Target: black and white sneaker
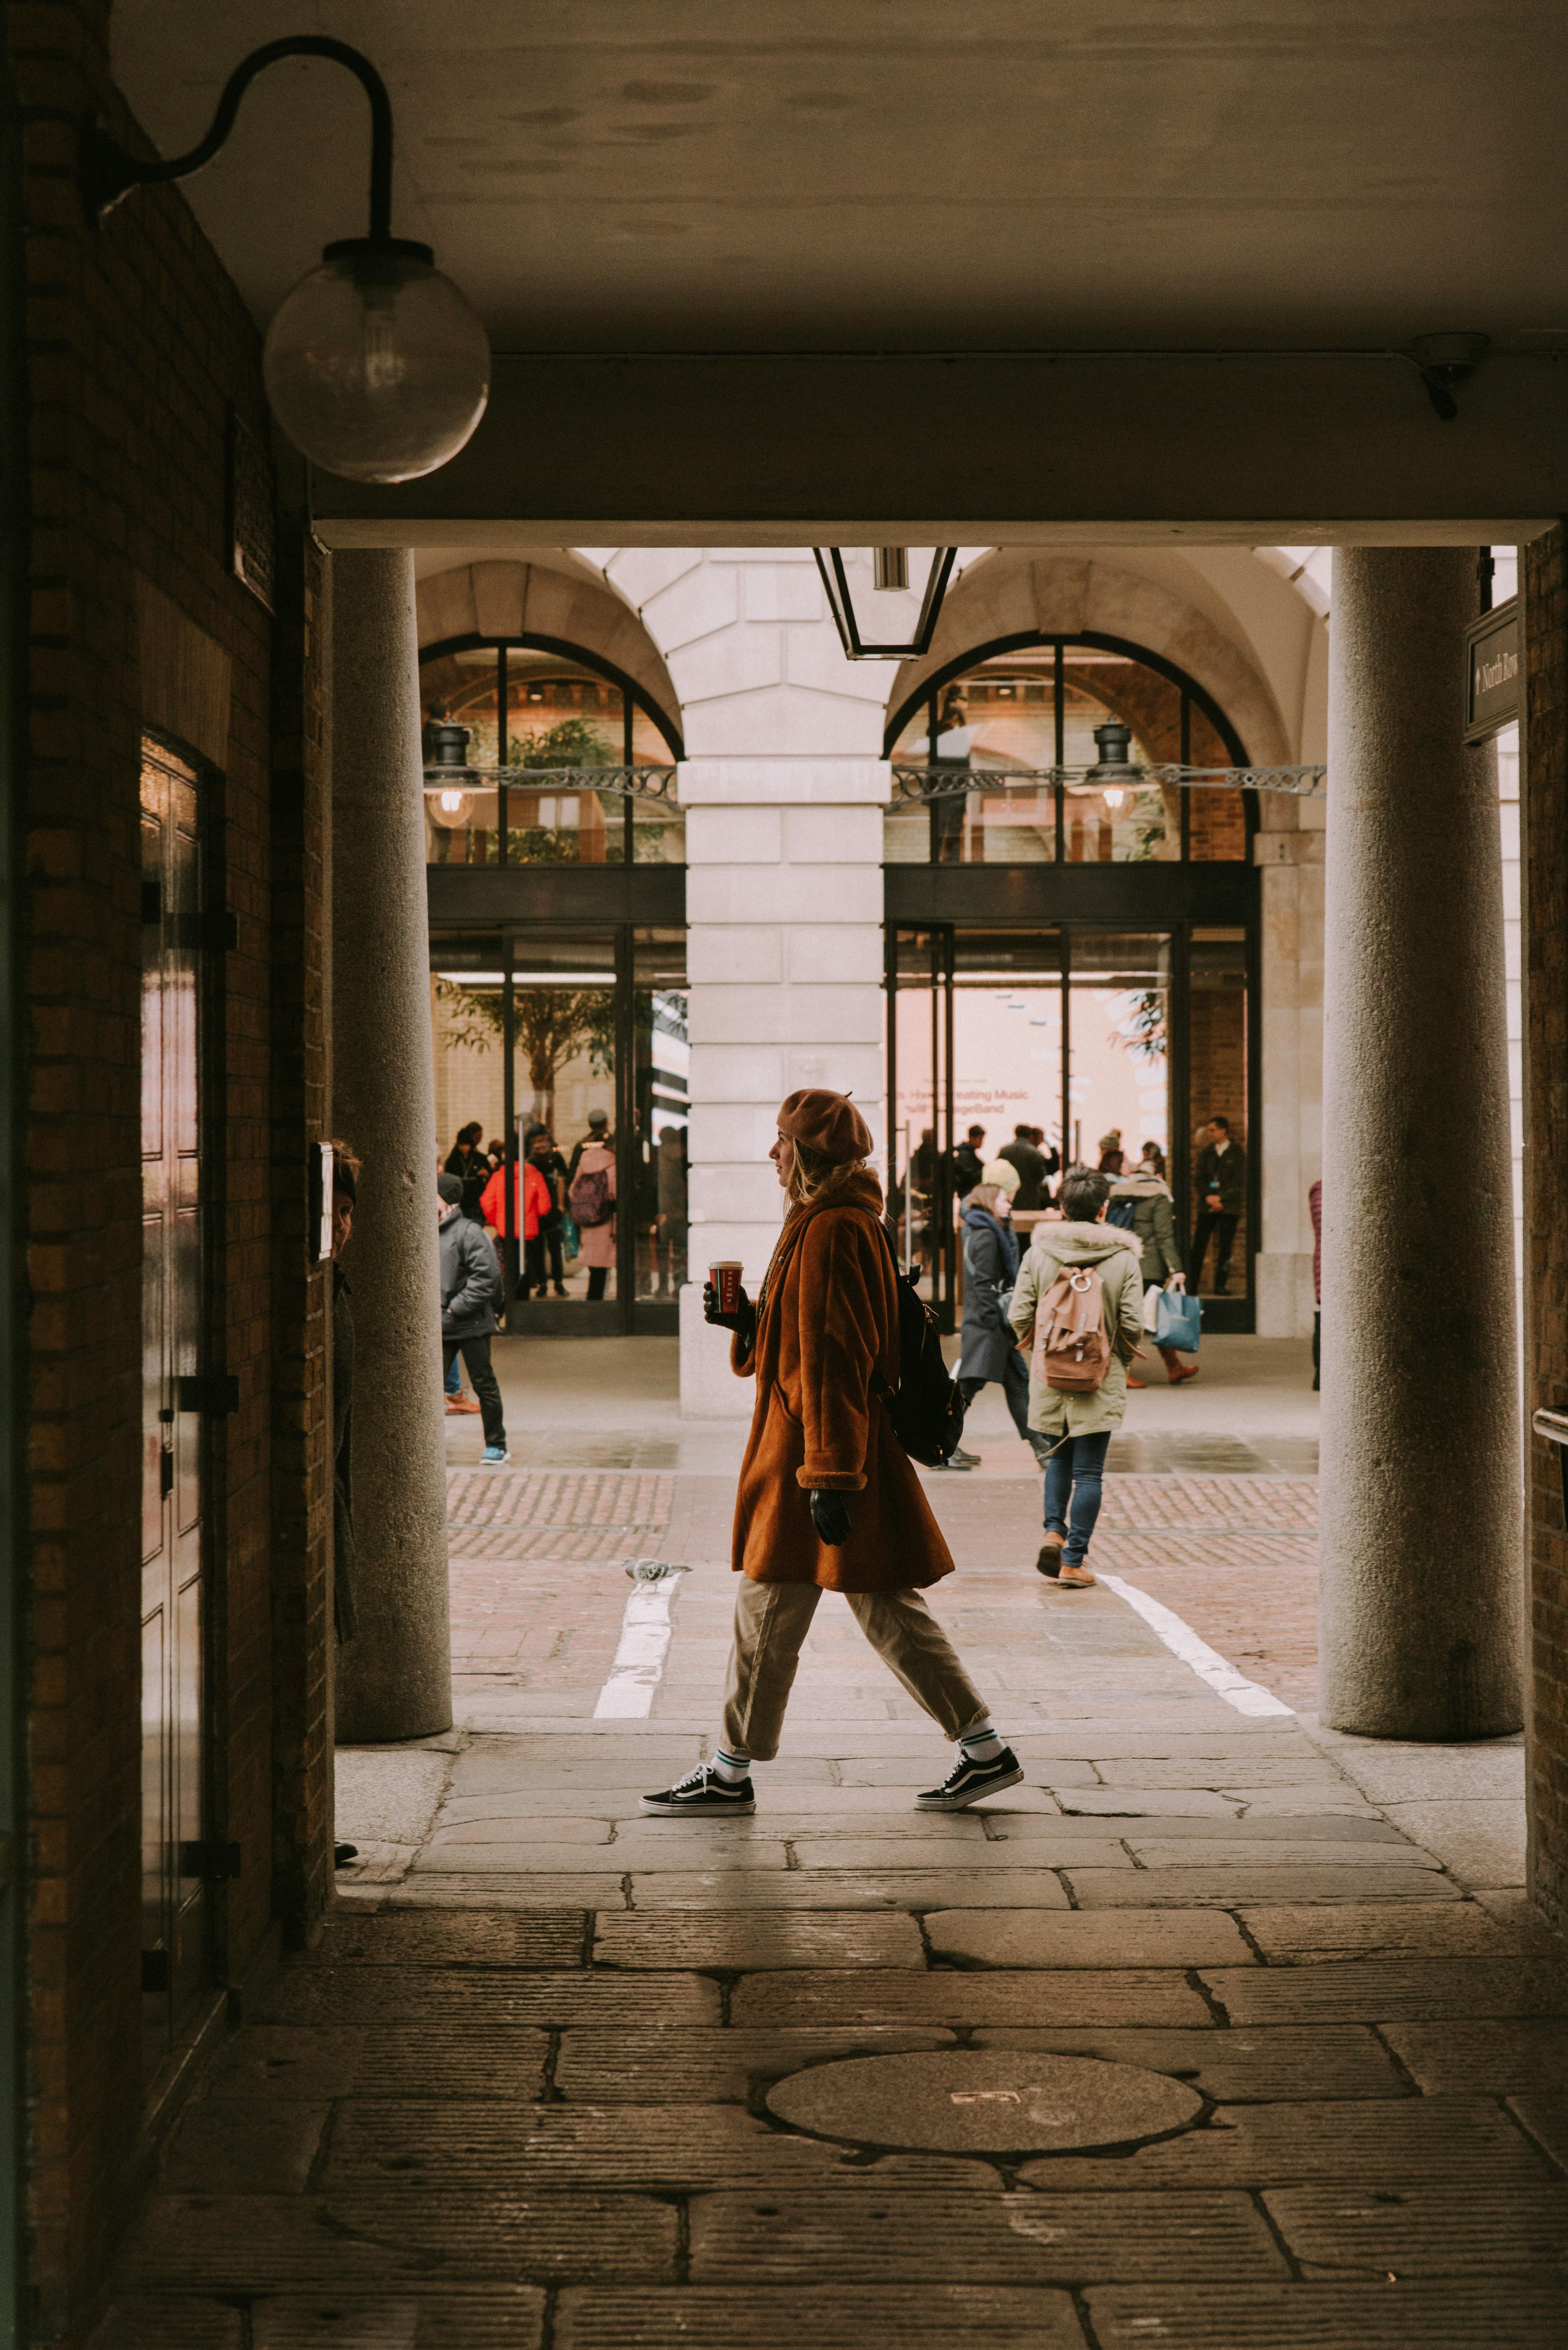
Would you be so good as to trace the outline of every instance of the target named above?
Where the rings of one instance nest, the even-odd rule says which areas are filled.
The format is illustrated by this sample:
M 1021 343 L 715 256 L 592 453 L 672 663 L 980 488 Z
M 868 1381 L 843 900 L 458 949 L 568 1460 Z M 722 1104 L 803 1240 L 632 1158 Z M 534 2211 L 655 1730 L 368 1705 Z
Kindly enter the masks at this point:
M 663 1817 L 744 1815 L 755 1813 L 754 1790 L 749 1775 L 736 1782 L 727 1782 L 708 1765 L 699 1764 L 690 1774 L 668 1789 L 642 1796 L 640 1813 Z
M 986 1762 L 973 1761 L 961 1754 L 943 1784 L 915 1797 L 915 1809 L 924 1812 L 950 1812 L 964 1809 L 991 1793 L 1020 1783 L 1025 1774 L 1010 1747 L 1003 1746 L 1000 1754 Z

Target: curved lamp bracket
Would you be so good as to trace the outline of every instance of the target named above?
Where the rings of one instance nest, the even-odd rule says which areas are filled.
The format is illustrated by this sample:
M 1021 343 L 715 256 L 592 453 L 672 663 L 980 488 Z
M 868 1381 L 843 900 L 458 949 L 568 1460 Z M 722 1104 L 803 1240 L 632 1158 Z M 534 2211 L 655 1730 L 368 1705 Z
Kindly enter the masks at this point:
M 369 101 L 371 119 L 369 241 L 379 244 L 389 244 L 394 124 L 389 93 L 377 69 L 360 51 L 326 36 L 286 36 L 256 48 L 235 68 L 223 90 L 210 130 L 198 146 L 178 158 L 149 163 L 130 154 L 94 121 L 83 125 L 78 174 L 88 218 L 99 222 L 137 185 L 175 182 L 202 168 L 216 156 L 232 132 L 243 98 L 252 80 L 270 65 L 288 57 L 322 57 L 343 65 L 358 78 Z

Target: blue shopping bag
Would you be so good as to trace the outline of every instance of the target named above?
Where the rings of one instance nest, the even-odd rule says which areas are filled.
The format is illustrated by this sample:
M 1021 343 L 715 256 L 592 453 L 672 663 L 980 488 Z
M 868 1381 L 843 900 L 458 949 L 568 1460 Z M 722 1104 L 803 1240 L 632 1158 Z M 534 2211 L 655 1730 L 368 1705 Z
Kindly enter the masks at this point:
M 1199 1349 L 1200 1334 L 1200 1301 L 1182 1291 L 1166 1289 L 1161 1291 L 1157 1303 L 1155 1338 L 1157 1346 L 1171 1347 L 1182 1352 L 1195 1352 Z

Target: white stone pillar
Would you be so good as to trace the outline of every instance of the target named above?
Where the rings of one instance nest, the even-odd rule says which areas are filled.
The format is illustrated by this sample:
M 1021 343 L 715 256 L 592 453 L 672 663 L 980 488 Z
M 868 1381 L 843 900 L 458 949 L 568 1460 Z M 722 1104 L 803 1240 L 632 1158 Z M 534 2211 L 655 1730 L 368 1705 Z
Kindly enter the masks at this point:
M 633 603 L 668 663 L 680 702 L 688 757 L 680 778 L 686 819 L 691 1062 L 690 1283 L 681 1298 L 681 1411 L 701 1418 L 749 1416 L 753 1389 L 729 1373 L 726 1339 L 701 1321 L 701 1279 L 713 1257 L 740 1257 L 753 1295 L 777 1237 L 783 1204 L 768 1154 L 782 1097 L 805 1085 L 852 1092 L 880 1145 L 883 1138 L 882 817 L 889 786 L 880 754 L 885 706 L 897 665 L 846 661 L 809 549 L 618 550 L 605 565 L 607 578 Z
M 1336 550 L 1332 600 L 1326 902 L 1320 1713 L 1331 1727 L 1368 1735 L 1433 1742 L 1499 1735 L 1518 1728 L 1521 1567 L 1518 1389 L 1515 1366 L 1501 849 L 1493 761 L 1460 743 L 1464 625 L 1475 611 L 1475 553 L 1465 548 Z
M 351 1442 L 358 1634 L 338 1654 L 336 1731 L 340 1743 L 380 1742 L 436 1733 L 452 1723 L 436 1213 L 436 1167 L 421 740 L 412 556 L 405 551 L 345 551 L 333 556 L 333 1128 L 364 1159 L 351 1243 L 345 1259 L 357 1337 Z

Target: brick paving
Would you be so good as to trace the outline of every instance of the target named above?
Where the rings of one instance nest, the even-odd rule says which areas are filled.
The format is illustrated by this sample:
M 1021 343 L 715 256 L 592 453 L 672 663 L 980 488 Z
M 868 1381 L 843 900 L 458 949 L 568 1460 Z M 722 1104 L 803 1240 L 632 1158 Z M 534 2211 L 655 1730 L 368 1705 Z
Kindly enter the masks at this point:
M 830 1599 L 813 1625 L 778 1762 L 759 1768 L 755 1817 L 701 1823 L 646 1819 L 637 1798 L 709 1751 L 729 1633 L 728 1479 L 592 1472 L 454 1481 L 454 1601 L 467 1687 L 513 1693 L 515 1727 L 472 1728 L 383 1762 L 443 1783 L 391 1882 L 345 1880 L 335 1921 L 255 1999 L 185 2116 L 125 2253 L 100 2350 L 1125 2350 L 1151 2340 L 1215 2350 L 1555 2350 L 1568 2336 L 1568 1953 L 1513 1901 L 1469 1890 L 1366 1795 L 1296 1721 L 1231 1709 L 1109 1591 L 1054 1591 L 1033 1575 L 1038 1484 L 1016 1475 L 930 1481 L 961 1572 L 930 1596 L 1017 1747 L 1025 1782 L 957 1816 L 912 1812 L 948 1752 Z M 867 2134 L 815 2135 L 771 2111 L 771 2085 L 821 2064 L 939 2051 L 972 2054 L 985 2095 L 1024 2101 L 1044 2057 L 1143 2067 L 1196 2093 L 1193 2125 L 1148 2143 L 1001 2156 L 944 2150 L 941 2124 L 895 2151 Z M 1113 1483 L 1100 1548 L 1258 1679 L 1289 1670 L 1284 1596 L 1306 1576 L 1313 1488 L 1297 1477 L 1121 1477 Z M 682 1561 L 670 1650 L 647 1721 L 591 1721 L 629 1587 L 622 1561 L 645 1552 Z M 470 1551 L 488 1533 L 527 1538 L 515 1557 Z

